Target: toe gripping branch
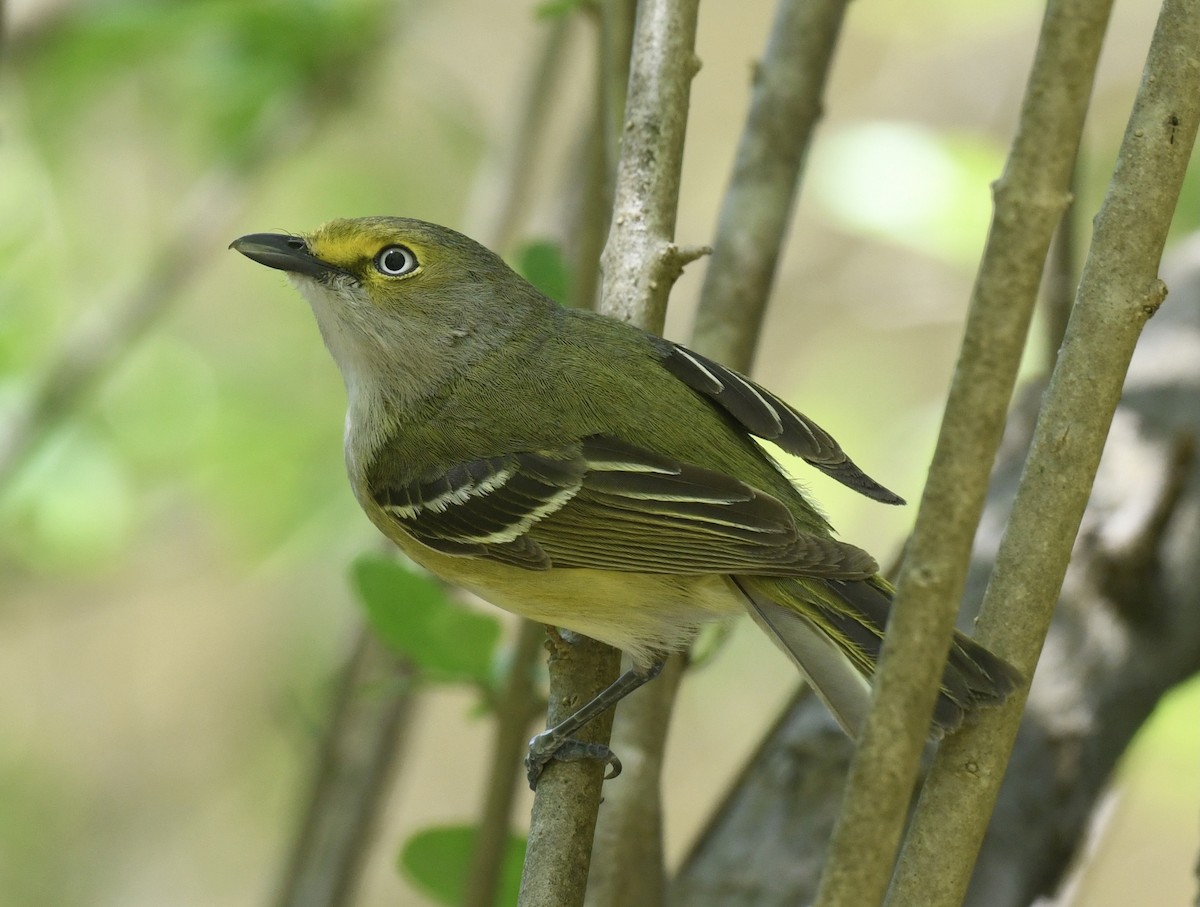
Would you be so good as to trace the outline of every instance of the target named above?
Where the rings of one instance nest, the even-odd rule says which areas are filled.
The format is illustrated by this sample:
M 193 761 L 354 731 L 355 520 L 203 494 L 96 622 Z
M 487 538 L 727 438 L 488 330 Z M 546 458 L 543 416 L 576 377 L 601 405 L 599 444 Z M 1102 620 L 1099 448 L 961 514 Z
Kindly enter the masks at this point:
M 658 676 L 666 661 L 659 659 L 644 668 L 634 668 L 625 672 L 615 681 L 561 722 L 531 739 L 525 763 L 530 788 L 535 790 L 543 770 L 553 760 L 570 762 L 590 759 L 605 762 L 609 768 L 605 781 L 617 777 L 622 769 L 621 762 L 607 745 L 582 742 L 571 736 L 590 721 L 612 708 L 627 695 Z

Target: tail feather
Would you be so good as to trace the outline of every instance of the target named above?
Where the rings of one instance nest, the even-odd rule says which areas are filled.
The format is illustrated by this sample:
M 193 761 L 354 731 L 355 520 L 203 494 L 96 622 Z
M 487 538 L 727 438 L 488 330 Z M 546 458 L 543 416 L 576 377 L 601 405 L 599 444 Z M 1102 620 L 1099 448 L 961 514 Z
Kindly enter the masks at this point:
M 870 682 L 876 667 L 893 590 L 880 576 L 864 580 L 781 579 L 758 577 L 734 578 L 756 622 L 789 654 L 849 735 L 855 738 L 865 718 L 870 698 Z M 932 735 L 938 737 L 961 726 L 965 713 L 977 706 L 1002 702 L 1022 680 L 1014 668 L 963 634 L 956 632 L 942 679 L 941 690 L 934 710 Z
M 870 706 L 870 685 L 866 674 L 853 662 L 845 649 L 800 610 L 779 604 L 735 578 L 748 603 L 750 616 L 789 656 L 848 735 L 856 738 Z

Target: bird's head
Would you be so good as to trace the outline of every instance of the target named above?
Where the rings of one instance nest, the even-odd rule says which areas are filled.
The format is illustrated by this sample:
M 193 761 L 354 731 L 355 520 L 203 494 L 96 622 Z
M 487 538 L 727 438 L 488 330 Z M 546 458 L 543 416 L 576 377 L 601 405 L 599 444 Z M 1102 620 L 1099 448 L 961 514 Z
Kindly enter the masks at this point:
M 254 233 L 235 240 L 230 247 L 259 263 L 285 272 L 312 307 L 325 341 L 341 370 L 352 399 L 357 391 L 405 399 L 429 395 L 455 371 L 504 341 L 524 320 L 550 304 L 494 253 L 455 230 L 418 220 L 394 216 L 334 220 L 305 235 Z
M 258 263 L 287 272 L 306 295 L 318 291 L 345 299 L 348 304 L 370 305 L 381 311 L 399 314 L 420 310 L 438 298 L 468 295 L 478 297 L 482 290 L 501 290 L 519 279 L 495 253 L 450 228 L 414 219 L 395 217 L 366 217 L 334 220 L 307 234 L 251 234 L 235 240 L 230 246 Z

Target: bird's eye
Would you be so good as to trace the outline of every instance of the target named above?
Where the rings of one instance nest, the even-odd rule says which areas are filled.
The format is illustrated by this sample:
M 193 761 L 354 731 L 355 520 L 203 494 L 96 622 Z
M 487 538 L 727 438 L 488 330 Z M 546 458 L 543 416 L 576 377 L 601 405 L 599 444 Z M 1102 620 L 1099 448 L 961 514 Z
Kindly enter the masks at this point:
M 411 250 L 401 245 L 394 245 L 383 248 L 376 256 L 374 261 L 376 269 L 381 273 L 388 276 L 400 276 L 414 271 L 418 265 L 417 258 Z

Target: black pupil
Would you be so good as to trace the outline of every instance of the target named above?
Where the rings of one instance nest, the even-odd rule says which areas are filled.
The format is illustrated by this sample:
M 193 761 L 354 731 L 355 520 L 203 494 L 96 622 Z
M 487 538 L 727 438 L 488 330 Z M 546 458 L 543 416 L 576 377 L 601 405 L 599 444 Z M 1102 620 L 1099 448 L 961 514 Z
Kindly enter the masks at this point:
M 380 259 L 380 263 L 383 270 L 390 273 L 398 273 L 405 270 L 407 263 L 407 258 L 403 250 L 396 248 L 391 248 L 383 252 Z

